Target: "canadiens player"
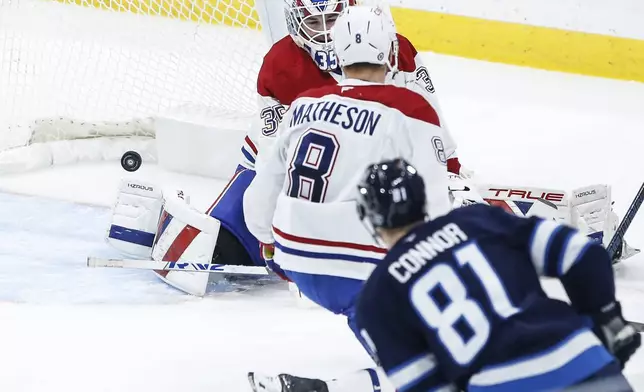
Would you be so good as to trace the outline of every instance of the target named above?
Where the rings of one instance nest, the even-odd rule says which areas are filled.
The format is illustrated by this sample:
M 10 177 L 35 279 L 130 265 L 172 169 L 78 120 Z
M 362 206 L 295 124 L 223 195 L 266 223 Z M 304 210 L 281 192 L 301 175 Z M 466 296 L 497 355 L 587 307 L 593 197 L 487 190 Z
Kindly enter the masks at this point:
M 355 5 L 356 0 L 285 0 L 284 5 L 289 35 L 276 42 L 265 57 L 258 76 L 259 114 L 242 147 L 243 160 L 221 194 L 207 211 L 205 216 L 185 203 L 183 195 L 164 195 L 152 184 L 124 182 L 117 202 L 107 240 L 124 252 L 140 257 L 152 257 L 156 260 L 173 261 L 182 260 L 204 263 L 211 261 L 215 263 L 263 266 L 265 262 L 258 251 L 259 244 L 246 227 L 242 207 L 242 196 L 255 175 L 254 169 L 258 151 L 265 149 L 272 143 L 284 113 L 298 95 L 309 89 L 336 85 L 342 78 L 338 60 L 333 48 L 330 31 L 340 13 L 349 6 Z M 386 77 L 386 83 L 408 88 L 421 94 L 430 102 L 437 113 L 441 127 L 445 126 L 428 72 L 411 42 L 398 34 L 394 43 L 397 55 L 391 62 L 391 70 Z M 170 284 L 193 295 L 204 295 L 207 283 L 207 274 L 185 272 L 163 271 L 158 274 Z M 443 152 L 449 169 L 456 174 L 460 171 L 460 164 L 455 154 L 455 145 L 448 133 L 443 138 Z M 434 147 L 427 145 L 426 152 L 431 155 Z
M 244 196 L 244 209 L 247 226 L 253 235 L 269 249 L 274 247 L 274 261 L 308 298 L 332 312 L 346 316 L 350 327 L 359 339 L 354 318 L 354 304 L 360 288 L 385 252 L 364 229 L 355 215 L 355 190 L 361 174 L 356 168 L 367 162 L 402 155 L 414 162 L 421 174 L 434 180 L 425 192 L 430 202 L 429 216 L 437 218 L 451 209 L 443 138 L 445 134 L 436 112 L 423 96 L 407 89 L 385 84 L 386 74 L 391 71 L 397 48 L 395 31 L 381 9 L 357 6 L 346 9 L 336 22 L 332 32 L 335 53 L 346 78 L 338 84 L 309 90 L 297 98 L 286 113 L 279 135 L 270 150 L 263 150 L 258 159 L 256 176 Z M 281 377 L 268 380 L 251 375 L 251 383 L 256 390 L 295 391 L 318 390 L 303 379 Z M 372 368 L 344 380 L 342 385 L 331 383 L 331 390 L 374 391 L 381 387 L 377 375 Z
M 623 366 L 640 346 L 642 337 L 624 320 L 616 297 L 611 261 L 604 248 L 571 227 L 538 218 L 518 218 L 496 207 L 477 205 L 456 209 L 443 217 L 433 218 L 426 213 L 432 204 L 424 195 L 431 177 L 422 177 L 408 162 L 398 159 L 369 166 L 359 187 L 359 215 L 390 250 L 364 285 L 357 310 L 357 320 L 362 334 L 372 345 L 373 353 L 398 391 L 457 390 L 480 391 L 552 391 L 559 390 L 624 392 L 632 390 L 621 373 Z M 540 285 L 539 276 L 559 278 L 571 300 L 570 304 L 547 297 Z

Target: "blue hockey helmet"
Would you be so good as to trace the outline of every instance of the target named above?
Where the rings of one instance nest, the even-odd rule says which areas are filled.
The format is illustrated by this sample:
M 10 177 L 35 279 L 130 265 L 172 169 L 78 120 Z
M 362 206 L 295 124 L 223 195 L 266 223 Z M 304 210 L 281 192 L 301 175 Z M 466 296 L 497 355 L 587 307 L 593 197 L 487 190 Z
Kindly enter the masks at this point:
M 367 220 L 372 227 L 389 229 L 402 227 L 419 221 L 423 221 L 426 216 L 426 197 L 424 181 L 415 168 L 403 159 L 395 159 L 374 164 L 368 167 L 358 187 L 358 212 L 361 222 Z

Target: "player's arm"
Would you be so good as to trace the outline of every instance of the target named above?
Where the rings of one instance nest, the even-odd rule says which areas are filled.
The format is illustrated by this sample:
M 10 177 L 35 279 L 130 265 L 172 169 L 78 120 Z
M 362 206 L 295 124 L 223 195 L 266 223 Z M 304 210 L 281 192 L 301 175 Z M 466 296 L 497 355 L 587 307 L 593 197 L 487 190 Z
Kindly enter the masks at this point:
M 622 314 L 621 307 L 615 296 L 615 285 L 611 259 L 602 245 L 569 226 L 535 217 L 527 218 L 520 218 L 498 209 L 490 209 L 500 222 L 508 231 L 508 241 L 524 247 L 538 273 L 543 276 L 559 278 L 570 300 L 571 306 L 581 314 L 590 316 L 594 323 L 594 331 L 608 349 L 623 365 L 641 345 L 641 337 L 632 326 L 628 325 Z
M 429 105 L 420 106 L 415 110 L 410 112 L 408 116 L 403 116 L 399 121 L 403 126 L 403 130 L 396 130 L 397 134 L 394 140 L 398 155 L 406 158 L 416 167 L 422 177 L 429 180 L 425 181 L 428 212 L 432 219 L 445 214 L 451 210 L 452 205 L 449 194 L 448 172 L 447 172 L 442 130 L 434 124 L 438 123 L 437 116 Z
M 403 85 L 407 88 L 419 94 L 425 98 L 436 112 L 439 120 L 439 124 L 444 130 L 445 134 L 443 138 L 444 145 L 449 171 L 456 174 L 459 174 L 461 167 L 456 151 L 457 145 L 448 129 L 447 124 L 440 105 L 437 94 L 428 69 L 424 63 L 421 56 L 410 41 L 403 36 L 399 35 L 399 60 L 401 69 L 395 77 L 402 80 L 396 85 Z
M 429 391 L 458 391 L 459 389 L 443 377 L 435 356 L 428 350 L 428 346 L 419 342 L 418 337 L 424 336 L 425 331 L 418 331 L 403 315 L 415 313 L 408 305 L 408 297 L 399 295 L 398 299 L 391 298 L 399 293 L 391 285 L 396 283 L 387 282 L 383 279 L 370 279 L 362 291 L 357 309 L 356 317 L 362 338 L 368 344 L 375 362 L 383 368 L 389 380 L 398 391 L 412 392 Z
M 274 242 L 272 231 L 273 216 L 279 195 L 282 191 L 286 173 L 286 143 L 287 139 L 282 131 L 282 137 L 277 138 L 274 144 L 259 153 L 256 166 L 256 175 L 244 195 L 243 205 L 245 221 L 249 230 L 261 243 L 270 244 Z
M 437 113 L 440 121 L 440 125 L 444 132 L 443 142 L 447 161 L 447 167 L 449 172 L 461 175 L 462 168 L 457 151 L 457 144 L 448 128 L 446 120 L 441 109 L 439 101 L 437 96 L 427 67 L 425 66 L 420 54 L 416 54 L 414 61 L 416 66 L 415 73 L 415 83 L 411 84 L 411 89 L 425 97 Z
M 432 181 L 425 181 L 426 192 L 428 203 L 428 212 L 432 218 L 445 214 L 453 208 L 476 203 L 487 204 L 478 192 L 476 187 L 472 185 L 470 180 L 454 173 L 454 169 L 449 167 L 451 160 L 446 158 L 444 147 L 444 132 L 438 127 L 412 119 L 409 127 L 409 136 L 407 141 L 406 148 L 411 151 L 411 155 L 406 155 L 419 171 L 424 178 L 430 178 Z
M 242 152 L 243 156 L 242 165 L 247 168 L 251 169 L 255 168 L 258 152 L 262 149 L 268 148 L 274 141 L 276 133 L 287 108 L 279 102 L 275 95 L 271 86 L 273 79 L 273 71 L 270 64 L 264 63 L 261 68 L 258 76 L 257 85 L 257 105 L 258 111 L 252 121 L 250 129 L 242 147 Z
M 256 119 L 255 127 L 252 127 L 256 130 L 257 136 L 257 145 L 259 150 L 268 148 L 275 142 L 276 138 L 277 132 L 287 109 L 287 107 L 283 105 L 276 99 L 272 96 L 268 95 L 260 95 L 258 99 L 259 115 Z
M 525 249 L 539 275 L 560 279 L 573 305 L 579 312 L 587 314 L 598 310 L 604 306 L 615 301 L 615 285 L 612 264 L 608 254 L 601 244 L 593 240 L 572 227 L 553 221 L 534 217 L 522 218 L 506 213 L 500 209 L 492 209 L 494 215 L 506 229 L 508 233 L 508 240 L 515 243 Z

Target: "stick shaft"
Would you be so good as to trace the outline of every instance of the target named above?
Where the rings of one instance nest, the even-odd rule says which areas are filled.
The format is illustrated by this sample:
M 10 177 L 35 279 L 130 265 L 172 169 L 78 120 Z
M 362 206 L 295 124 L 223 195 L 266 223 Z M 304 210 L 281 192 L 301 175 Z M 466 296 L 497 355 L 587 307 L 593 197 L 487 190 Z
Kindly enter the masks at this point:
M 616 231 L 607 248 L 607 250 L 611 257 L 613 260 L 618 249 L 621 245 L 626 232 L 636 215 L 644 200 L 644 183 L 643 183 L 624 217 L 620 223 Z
M 162 262 L 151 260 L 123 259 L 109 259 L 93 257 L 88 257 L 87 262 L 87 266 L 93 268 L 101 267 L 152 270 L 175 271 L 183 271 L 200 272 L 228 274 L 249 275 L 269 275 L 268 271 L 265 267 L 247 266 L 238 266 L 208 263 L 174 262 Z

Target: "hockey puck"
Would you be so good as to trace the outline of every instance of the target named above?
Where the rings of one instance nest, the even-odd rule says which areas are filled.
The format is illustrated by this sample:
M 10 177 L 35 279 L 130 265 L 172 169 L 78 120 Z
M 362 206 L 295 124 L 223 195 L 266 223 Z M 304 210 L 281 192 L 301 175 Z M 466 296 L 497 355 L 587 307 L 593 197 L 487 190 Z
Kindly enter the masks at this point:
M 129 172 L 133 172 L 138 170 L 142 163 L 142 159 L 139 153 L 132 151 L 128 151 L 124 153 L 121 159 L 121 165 L 123 169 Z

